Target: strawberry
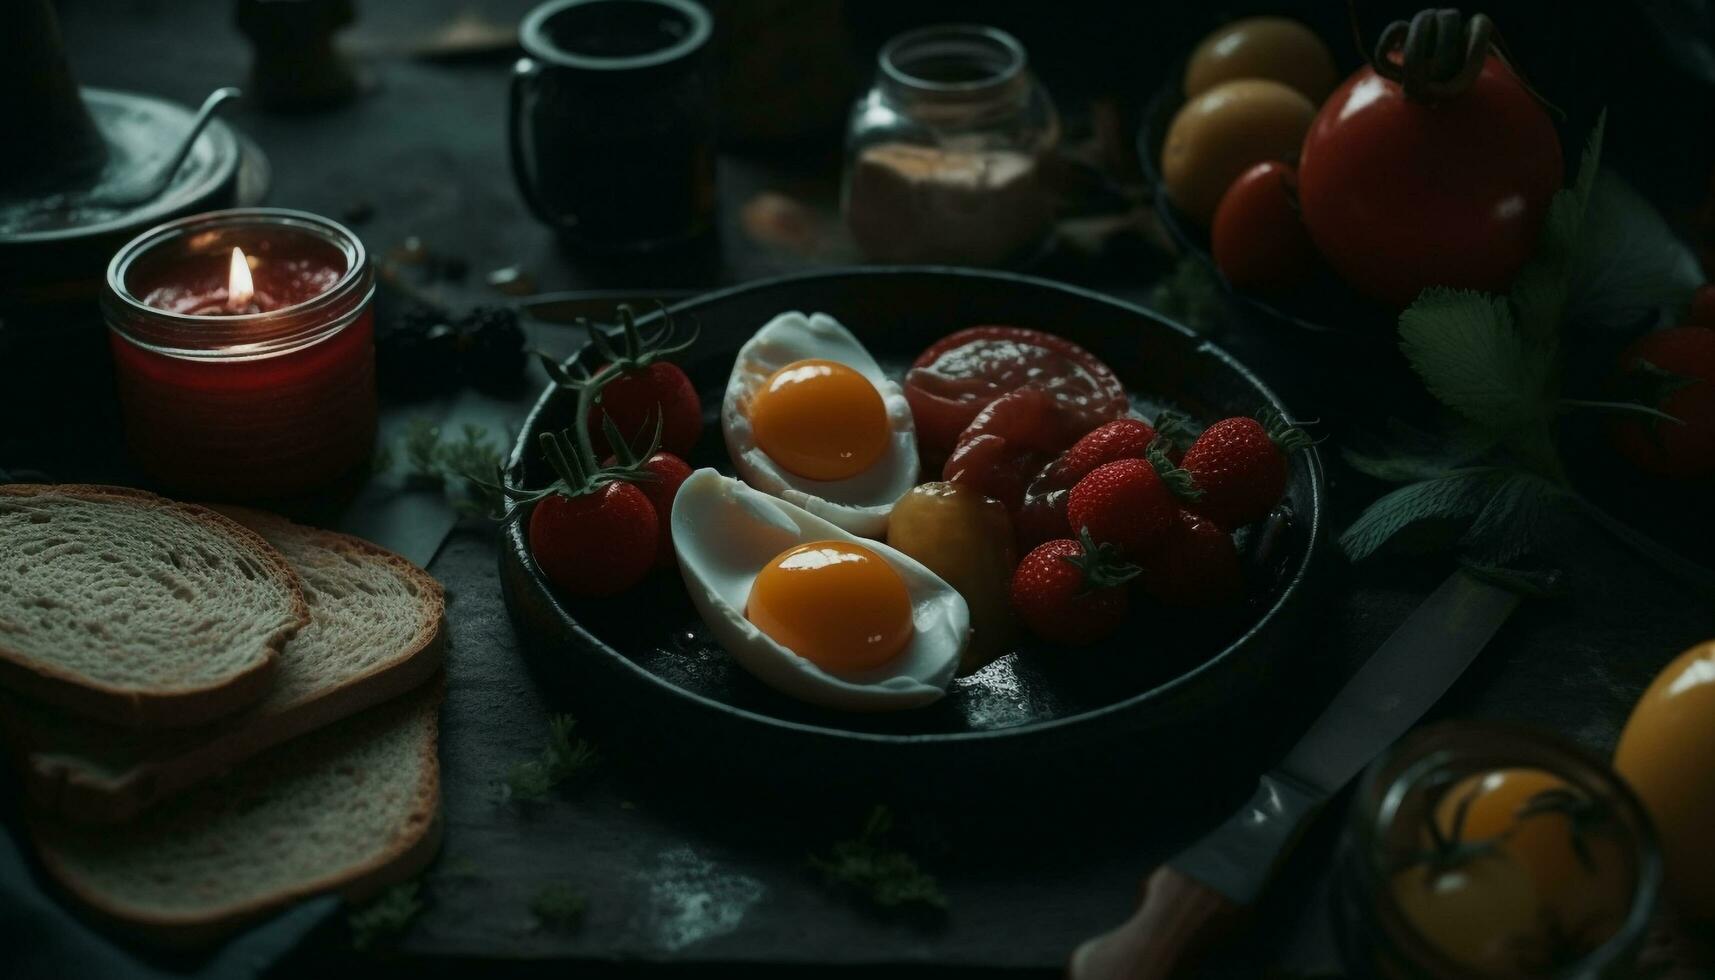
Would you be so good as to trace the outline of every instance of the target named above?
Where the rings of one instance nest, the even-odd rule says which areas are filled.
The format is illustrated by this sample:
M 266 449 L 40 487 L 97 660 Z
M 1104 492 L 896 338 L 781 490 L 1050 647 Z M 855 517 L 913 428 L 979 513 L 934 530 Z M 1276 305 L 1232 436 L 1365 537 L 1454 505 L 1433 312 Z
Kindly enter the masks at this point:
M 617 349 L 605 334 L 590 326 L 591 343 L 605 360 L 594 376 L 572 375 L 564 365 L 545 355 L 539 355 L 551 378 L 562 387 L 593 395 L 595 410 L 585 414 L 591 444 L 597 453 L 610 453 L 617 448 L 606 438 L 602 418 L 609 418 L 628 439 L 647 430 L 657 417 L 661 425 L 661 448 L 684 458 L 702 435 L 703 423 L 701 403 L 696 389 L 684 371 L 664 358 L 688 349 L 697 339 L 694 328 L 683 340 L 674 338 L 674 324 L 669 319 L 660 331 L 645 338 L 637 328 L 632 310 L 623 304 L 618 308 L 622 329 L 622 344 Z
M 1265 518 L 1284 495 L 1287 479 L 1287 455 L 1311 443 L 1307 433 L 1285 421 L 1278 413 L 1266 409 L 1255 418 L 1236 417 L 1224 419 L 1209 426 L 1188 448 L 1180 464 L 1189 473 L 1201 495 L 1189 508 L 1228 531 Z
M 1146 593 L 1163 604 L 1177 607 L 1204 608 L 1227 605 L 1238 601 L 1244 595 L 1244 579 L 1239 555 L 1232 537 L 1213 522 L 1187 511 L 1180 511 L 1178 524 L 1143 569 L 1139 582 Z
M 1157 445 L 1147 450 L 1152 459 L 1122 459 L 1100 465 L 1081 479 L 1073 488 L 1067 501 L 1067 517 L 1071 527 L 1088 531 L 1095 541 L 1114 545 L 1127 560 L 1142 560 L 1173 528 L 1180 505 L 1175 493 L 1191 493 L 1184 471 L 1173 468 Z
M 1086 531 L 1079 540 L 1059 539 L 1047 542 L 1030 551 L 1014 570 L 1009 589 L 1011 605 L 1021 620 L 1037 637 L 1056 644 L 1085 646 L 1113 634 L 1125 620 L 1129 600 L 1124 584 L 1139 573 L 1137 566 L 1122 562 L 1112 545 L 1096 544 Z
M 637 485 L 655 510 L 658 527 L 658 545 L 655 563 L 656 567 L 669 567 L 675 563 L 676 557 L 670 527 L 671 512 L 679 488 L 692 472 L 691 467 L 677 456 L 666 452 L 657 452 L 634 464 L 654 478 L 642 480 Z M 615 466 L 619 461 L 617 457 L 610 456 L 604 462 L 604 466 Z
M 1059 459 L 1044 471 L 1043 476 L 1052 479 L 1054 487 L 1070 488 L 1097 467 L 1106 463 L 1127 458 L 1143 459 L 1146 450 L 1156 437 L 1156 429 L 1140 419 L 1123 418 L 1104 423 L 1078 439 Z
M 1615 420 L 1609 430 L 1615 448 L 1639 469 L 1662 477 L 1691 478 L 1715 472 L 1715 329 L 1701 326 L 1684 326 L 1647 333 L 1621 355 L 1619 388 L 1634 400 L 1671 416 L 1673 420 L 1629 415 Z
M 1056 459 L 1041 469 L 1025 490 L 1023 502 L 1014 515 L 1020 551 L 1025 551 L 1045 541 L 1069 536 L 1071 532 L 1066 512 L 1070 489 L 1097 466 L 1123 458 L 1144 458 L 1146 449 L 1157 437 L 1154 428 L 1139 419 L 1123 418 L 1104 423 L 1084 435 Z

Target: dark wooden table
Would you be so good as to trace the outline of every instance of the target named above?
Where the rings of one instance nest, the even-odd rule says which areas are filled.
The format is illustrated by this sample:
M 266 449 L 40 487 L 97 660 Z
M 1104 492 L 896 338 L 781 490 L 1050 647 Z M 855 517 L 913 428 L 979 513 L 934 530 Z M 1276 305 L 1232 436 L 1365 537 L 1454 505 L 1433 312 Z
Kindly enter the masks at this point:
M 430 905 L 383 967 L 402 972 L 547 972 L 572 961 L 591 971 L 799 976 L 811 965 L 892 976 L 1054 975 L 1073 944 L 1129 912 L 1140 873 L 1205 828 L 1238 799 L 1340 683 L 1448 570 L 1432 563 L 1349 571 L 1334 555 L 1321 630 L 1268 702 L 1126 786 L 1067 786 L 1065 805 L 1005 806 L 1005 788 L 966 809 L 901 811 L 900 838 L 942 879 L 952 910 L 943 918 L 888 917 L 825 887 L 804 865 L 805 856 L 858 829 L 863 807 L 682 790 L 673 775 L 606 743 L 607 763 L 538 807 L 499 804 L 495 785 L 509 765 L 540 750 L 549 714 L 603 695 L 546 685 L 528 670 L 498 591 L 493 529 L 469 522 L 453 533 L 430 568 L 449 588 L 452 642 L 442 744 L 447 832 L 443 854 L 425 878 Z M 232 119 L 269 154 L 275 178 L 269 203 L 338 216 L 367 203 L 374 216 L 356 229 L 378 255 L 413 235 L 470 263 L 469 282 L 446 287 L 448 298 L 468 302 L 488 297 L 482 272 L 517 263 L 546 288 L 708 287 L 806 267 L 808 260 L 751 242 L 735 217 L 756 191 L 781 188 L 829 208 L 835 176 L 825 157 L 722 158 L 719 247 L 686 258 L 620 267 L 579 264 L 523 212 L 504 162 L 506 58 L 436 65 L 399 56 L 395 45 L 468 6 L 508 23 L 529 3 L 422 0 L 409 4 L 366 3 L 350 40 L 376 87 L 350 106 L 309 116 L 270 116 L 246 108 Z M 1609 751 L 1634 698 L 1672 654 L 1715 633 L 1715 609 L 1676 590 L 1599 537 L 1590 538 L 1591 574 L 1576 576 L 1570 598 L 1526 604 L 1433 714 L 1506 718 L 1557 729 L 1596 751 Z M 248 52 L 231 27 L 232 4 L 215 0 L 65 0 L 61 17 L 75 67 L 85 84 L 135 89 L 193 104 L 215 86 L 243 81 Z M 1280 963 L 1299 973 L 1329 965 L 1319 885 L 1339 809 L 1313 832 L 1262 912 L 1259 937 L 1212 968 L 1217 976 L 1256 976 Z M 1261 336 L 1233 323 L 1217 339 L 1250 362 L 1307 417 L 1326 411 L 1292 338 Z M 566 884 L 590 897 L 586 921 L 570 933 L 541 928 L 529 912 L 530 899 L 548 884 Z M 388 423 L 455 412 L 516 422 L 534 391 L 511 401 L 483 399 L 388 407 Z M 1050 269 L 1138 301 L 1165 265 L 1161 258 L 1126 269 Z M 1337 528 L 1377 489 L 1335 466 L 1332 473 Z M 338 928 L 321 931 L 286 973 L 345 961 Z M 563 353 L 579 341 L 570 329 L 536 326 L 535 341 Z

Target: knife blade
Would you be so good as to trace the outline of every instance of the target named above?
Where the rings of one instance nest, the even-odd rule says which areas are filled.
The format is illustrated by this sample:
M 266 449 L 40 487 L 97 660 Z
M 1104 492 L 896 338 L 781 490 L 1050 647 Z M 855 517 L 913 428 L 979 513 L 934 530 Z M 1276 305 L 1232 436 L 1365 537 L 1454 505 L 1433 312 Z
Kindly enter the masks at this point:
M 1519 603 L 1519 595 L 1461 571 L 1455 572 L 1415 609 L 1340 690 L 1278 765 L 1263 775 L 1252 798 L 1229 819 L 1170 860 L 1147 879 L 1138 911 L 1118 928 L 1084 943 L 1073 954 L 1069 970 L 1072 980 L 1150 980 L 1174 976 L 1193 963 L 1212 940 L 1236 927 L 1246 907 L 1257 901 L 1279 863 L 1323 803 L 1422 716 L 1469 666 Z
M 632 306 L 640 315 L 655 310 L 657 302 L 670 304 L 697 294 L 694 290 L 673 288 L 652 290 L 592 290 L 537 294 L 517 301 L 518 309 L 535 319 L 551 323 L 574 324 L 584 320 L 607 322 L 612 320 L 616 308 L 622 304 Z

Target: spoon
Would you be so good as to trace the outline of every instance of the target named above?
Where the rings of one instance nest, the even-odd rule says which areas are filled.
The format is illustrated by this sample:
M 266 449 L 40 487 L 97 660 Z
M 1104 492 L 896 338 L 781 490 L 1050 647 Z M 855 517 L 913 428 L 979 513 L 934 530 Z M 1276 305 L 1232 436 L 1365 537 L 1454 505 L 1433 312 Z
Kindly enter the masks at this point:
M 223 87 L 214 91 L 205 99 L 169 162 L 146 178 L 113 188 L 101 190 L 83 201 L 85 206 L 124 208 L 139 205 L 152 200 L 164 192 L 171 180 L 192 150 L 199 135 L 211 120 L 219 107 L 225 102 L 242 96 L 241 90 L 235 87 Z

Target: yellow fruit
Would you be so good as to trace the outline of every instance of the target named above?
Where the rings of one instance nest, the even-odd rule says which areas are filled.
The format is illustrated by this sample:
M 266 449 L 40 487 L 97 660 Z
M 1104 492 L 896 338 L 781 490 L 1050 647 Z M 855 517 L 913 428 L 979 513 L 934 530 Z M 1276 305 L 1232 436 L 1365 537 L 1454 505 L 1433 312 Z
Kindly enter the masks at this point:
M 1391 882 L 1392 898 L 1405 919 L 1421 937 L 1448 958 L 1484 977 L 1511 978 L 1525 975 L 1519 964 L 1518 949 L 1539 944 L 1539 899 L 1526 871 L 1501 851 L 1472 858 L 1455 868 L 1438 872 L 1423 864 L 1396 873 Z
M 1641 798 L 1658 836 L 1665 867 L 1667 886 L 1686 916 L 1715 923 L 1715 641 L 1706 642 L 1685 652 L 1658 675 L 1636 704 L 1621 736 L 1613 766 Z
M 1179 210 L 1206 227 L 1226 190 L 1239 175 L 1256 163 L 1276 159 L 1296 165 L 1301 144 L 1315 114 L 1315 107 L 1304 95 L 1282 83 L 1264 79 L 1242 79 L 1224 82 L 1188 101 L 1173 119 L 1162 147 L 1161 168 L 1166 195 Z
M 1008 586 L 1016 558 L 1012 521 L 1004 506 L 961 483 L 933 482 L 915 487 L 895 504 L 889 519 L 887 543 L 926 566 L 964 596 L 970 611 L 972 635 L 960 662 L 959 674 L 969 674 L 1006 652 L 1017 630 L 1008 597 Z
M 1281 82 L 1306 96 L 1312 103 L 1321 103 L 1337 82 L 1336 68 L 1328 48 L 1314 32 L 1302 23 L 1283 17 L 1262 16 L 1240 19 L 1211 32 L 1192 52 L 1184 78 L 1185 97 L 1193 98 L 1221 83 L 1240 78 L 1260 78 Z
M 1616 824 L 1587 816 L 1583 826 L 1576 829 L 1572 815 L 1564 810 L 1526 811 L 1533 803 L 1557 797 L 1569 805 L 1588 804 L 1584 797 L 1558 776 L 1540 769 L 1512 768 L 1472 776 L 1454 786 L 1441 800 L 1435 815 L 1442 834 L 1452 836 L 1460 806 L 1469 800 L 1459 838 L 1467 842 L 1492 841 L 1530 877 L 1542 909 L 1553 917 L 1559 933 L 1583 953 L 1592 950 L 1619 931 L 1630 909 L 1635 883 L 1635 870 L 1630 843 Z

